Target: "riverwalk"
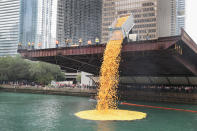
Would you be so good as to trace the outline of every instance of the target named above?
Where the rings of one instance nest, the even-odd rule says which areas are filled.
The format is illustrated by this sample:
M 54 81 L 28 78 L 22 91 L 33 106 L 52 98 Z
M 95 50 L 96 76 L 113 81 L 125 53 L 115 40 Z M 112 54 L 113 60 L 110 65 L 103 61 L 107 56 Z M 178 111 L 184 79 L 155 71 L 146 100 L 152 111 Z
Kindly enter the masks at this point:
M 16 85 L 0 85 L 0 91 L 12 92 L 29 93 L 40 94 L 44 94 L 61 95 L 65 95 L 78 96 L 82 96 L 87 97 L 96 95 L 97 91 L 96 89 L 86 88 L 69 87 L 60 88 L 48 87 L 37 86 L 23 85 L 22 86 Z
M 118 96 L 120 99 L 121 100 L 129 100 L 142 101 L 161 102 L 173 103 L 188 104 L 197 104 L 197 93 L 195 92 L 191 93 L 187 92 L 169 92 L 165 90 L 151 89 L 152 88 L 145 89 L 130 87 L 130 88 L 122 90 L 122 89 L 118 91 Z M 77 96 L 83 97 L 87 97 L 96 96 L 97 92 L 97 89 L 95 88 L 81 87 L 56 87 L 44 87 L 40 86 L 20 85 L 0 85 L 0 91 L 8 92 L 25 93 L 39 94 L 58 95 Z

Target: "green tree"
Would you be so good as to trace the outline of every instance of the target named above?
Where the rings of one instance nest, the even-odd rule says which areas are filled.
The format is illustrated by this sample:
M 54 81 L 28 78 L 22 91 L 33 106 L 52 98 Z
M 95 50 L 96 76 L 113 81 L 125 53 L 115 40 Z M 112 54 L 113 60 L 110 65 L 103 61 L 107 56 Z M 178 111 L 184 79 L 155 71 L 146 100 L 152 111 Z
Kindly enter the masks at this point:
M 59 66 L 47 63 L 41 62 L 34 62 L 27 60 L 23 59 L 19 56 L 15 56 L 17 57 L 0 57 L 0 82 L 5 81 L 23 81 L 23 80 L 31 82 L 35 82 L 43 84 L 48 84 L 53 80 L 60 81 L 58 80 L 63 80 L 65 79 L 65 75 L 64 74 L 61 70 Z
M 76 81 L 79 83 L 81 83 L 81 74 L 79 74 L 78 76 L 77 74 Z
M 30 76 L 29 68 L 29 64 L 26 60 L 20 59 L 22 58 L 18 56 L 16 57 L 11 59 L 10 63 L 9 61 L 8 76 L 9 80 L 12 81 L 28 80 L 30 79 L 29 74 Z

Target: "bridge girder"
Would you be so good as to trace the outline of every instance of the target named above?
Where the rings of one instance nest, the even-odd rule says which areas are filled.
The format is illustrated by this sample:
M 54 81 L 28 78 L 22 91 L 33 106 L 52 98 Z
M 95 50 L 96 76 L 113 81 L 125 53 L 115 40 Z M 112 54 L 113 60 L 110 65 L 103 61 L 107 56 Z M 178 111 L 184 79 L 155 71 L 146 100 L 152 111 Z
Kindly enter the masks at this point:
M 197 76 L 197 59 L 196 61 L 197 53 L 197 46 L 193 40 L 187 35 L 187 33 L 182 30 L 182 36 L 176 36 L 161 38 L 157 40 L 145 41 L 133 42 L 127 43 L 123 43 L 121 58 L 120 69 L 120 75 L 123 76 L 167 76 L 171 77 L 176 76 Z M 91 45 L 93 46 L 71 47 L 67 47 L 50 49 L 25 51 L 21 50 L 20 52 L 22 56 L 28 59 L 34 59 L 51 63 L 59 65 L 68 72 L 85 71 L 99 76 L 100 67 L 102 63 L 102 59 L 105 47 L 105 45 Z

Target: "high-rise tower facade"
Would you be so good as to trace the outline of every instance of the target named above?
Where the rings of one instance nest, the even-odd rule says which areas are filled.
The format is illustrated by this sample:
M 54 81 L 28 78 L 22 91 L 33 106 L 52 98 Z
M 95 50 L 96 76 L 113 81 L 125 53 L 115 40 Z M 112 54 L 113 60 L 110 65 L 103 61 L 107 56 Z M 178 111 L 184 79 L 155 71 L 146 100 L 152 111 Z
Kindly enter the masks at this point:
M 57 7 L 57 30 L 56 35 L 57 41 L 58 41 L 60 45 L 64 45 L 65 43 L 65 37 L 64 22 L 64 18 L 65 14 L 64 16 L 65 4 L 65 0 L 58 0 Z
M 11 56 L 18 54 L 17 53 L 17 47 L 19 40 L 19 29 L 20 11 L 20 0 L 0 0 L 0 56 L 12 55 Z
M 133 15 L 135 24 L 133 31 L 133 33 L 139 34 L 138 35 L 138 39 L 143 40 L 149 39 L 153 39 L 157 38 L 157 29 L 156 31 L 157 25 L 157 0 L 105 0 L 103 1 L 102 26 L 102 43 L 106 43 L 108 41 L 109 37 L 109 32 L 108 28 L 116 18 L 122 15 Z
M 158 21 L 158 29 L 157 27 L 158 33 L 158 37 L 160 37 L 171 36 L 176 35 L 176 0 L 157 0 L 158 6 L 158 11 L 157 9 L 158 15 L 157 19 Z
M 37 32 L 37 28 L 38 20 L 37 22 L 38 10 L 38 5 L 37 0 L 21 0 L 21 7 L 20 24 L 20 38 L 19 43 L 21 43 L 23 47 L 27 47 L 28 45 L 28 43 L 35 43 L 36 39 Z
M 93 44 L 94 42 L 96 37 L 100 38 L 101 30 L 101 24 L 102 4 L 102 0 L 66 0 L 61 2 L 65 4 L 58 7 L 58 11 L 60 15 L 59 18 L 64 19 L 64 26 L 62 26 L 61 22 L 59 23 L 57 31 L 60 35 L 63 29 L 64 31 L 64 38 L 60 37 L 58 38 L 61 43 L 59 44 L 65 44 L 65 40 L 68 39 L 69 39 L 73 42 L 71 43 L 78 43 L 78 42 L 81 37 L 82 41 L 82 44 L 86 44 L 88 40 L 92 41 Z M 63 15 L 61 10 L 61 9 L 63 9 Z
M 176 25 L 176 34 L 180 34 L 181 30 L 181 28 L 184 28 L 185 26 L 185 0 L 176 0 L 177 4 L 177 10 Z
M 36 43 L 40 43 L 41 45 L 41 48 L 53 48 L 55 47 L 56 40 L 57 22 L 57 0 L 38 0 L 38 18 L 37 16 L 38 21 L 37 32 Z M 36 46 L 36 48 L 40 48 L 40 47 Z
M 21 0 L 21 9 L 20 36 L 20 44 L 21 42 L 24 48 L 28 48 L 30 42 L 31 45 L 34 44 L 34 47 L 40 49 L 50 48 L 54 48 L 56 43 L 57 20 L 57 0 Z
M 156 39 L 159 37 L 163 37 L 167 36 L 178 35 L 180 32 L 180 27 L 184 27 L 184 4 L 185 0 L 103 0 L 102 19 L 102 43 L 106 43 L 108 41 L 109 37 L 109 32 L 108 28 L 116 18 L 122 15 L 133 15 L 135 24 L 133 31 L 133 33 L 137 34 L 138 36 L 138 40 Z

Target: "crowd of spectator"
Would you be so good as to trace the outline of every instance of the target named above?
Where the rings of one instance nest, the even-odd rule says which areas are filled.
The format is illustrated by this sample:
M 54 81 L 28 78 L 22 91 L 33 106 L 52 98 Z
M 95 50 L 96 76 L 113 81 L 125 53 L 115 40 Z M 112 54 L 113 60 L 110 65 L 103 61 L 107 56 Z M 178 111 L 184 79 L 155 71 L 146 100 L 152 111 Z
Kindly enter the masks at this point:
M 118 90 L 121 91 L 129 91 L 133 90 L 140 91 L 147 91 L 162 92 L 166 92 L 183 93 L 197 93 L 197 86 L 176 86 L 158 85 L 126 85 L 120 84 Z M 46 86 L 35 82 L 31 82 L 24 81 L 20 82 L 0 82 L 0 84 L 3 84 L 17 86 L 22 86 L 41 87 L 58 88 L 68 88 L 75 89 L 73 88 L 88 89 L 97 89 L 98 87 L 99 86 L 94 86 L 79 84 L 60 84 L 53 86 L 55 85 L 50 85 Z
M 137 85 L 133 86 L 129 85 L 120 85 L 119 90 L 125 91 L 127 90 L 131 90 L 146 91 L 162 92 L 167 92 L 182 93 L 197 93 L 197 86 L 169 86 L 161 85 L 163 86 L 149 85 Z
M 93 86 L 80 84 L 63 84 L 61 85 L 62 84 L 55 86 L 51 86 L 49 87 L 60 88 L 74 88 L 87 89 L 97 89 L 97 86 Z
M 72 88 L 70 89 L 74 88 L 87 89 L 97 89 L 97 86 L 93 86 L 80 84 L 58 84 L 54 86 L 55 85 L 44 85 L 39 83 L 33 82 L 22 81 L 20 82 L 0 82 L 0 84 L 9 85 L 11 85 L 16 87 L 20 86 L 27 87 L 31 86 L 29 87 L 35 87 L 35 88 L 39 87 L 43 87 L 56 88 Z

